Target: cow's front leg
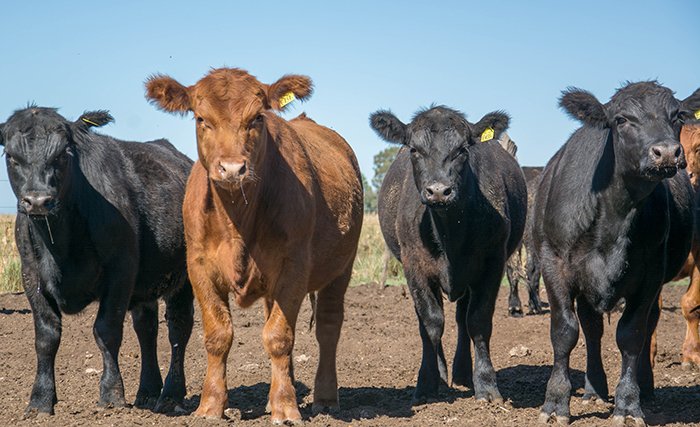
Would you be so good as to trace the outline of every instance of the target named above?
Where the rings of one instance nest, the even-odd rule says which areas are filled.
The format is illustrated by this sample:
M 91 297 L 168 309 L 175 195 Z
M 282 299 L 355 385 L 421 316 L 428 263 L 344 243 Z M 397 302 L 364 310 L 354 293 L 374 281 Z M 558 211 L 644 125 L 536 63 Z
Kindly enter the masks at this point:
M 571 353 L 578 341 L 579 331 L 579 325 L 575 314 L 573 298 L 569 290 L 569 285 L 562 280 L 558 274 L 547 274 L 544 269 L 548 297 L 551 310 L 550 337 L 554 354 L 554 361 L 550 377 L 547 386 L 544 402 L 539 419 L 546 424 L 552 416 L 560 424 L 569 424 L 570 411 L 571 385 L 569 367 Z
M 54 300 L 48 300 L 39 290 L 39 279 L 32 272 L 23 272 L 25 292 L 29 300 L 32 310 L 35 332 L 35 347 L 37 358 L 37 364 L 36 375 L 29 403 L 25 413 L 25 417 L 32 417 L 40 413 L 53 414 L 57 398 L 55 383 L 55 358 L 59 347 L 61 336 L 61 314 Z
M 422 358 L 416 387 L 413 397 L 413 404 L 419 404 L 425 402 L 429 398 L 437 397 L 440 383 L 446 383 L 447 378 L 446 365 L 441 340 L 444 330 L 444 314 L 441 291 L 438 285 L 432 286 L 425 278 L 414 275 L 409 269 L 406 273 L 418 320 L 420 334 L 422 342 Z
M 471 292 L 469 304 L 467 311 L 467 325 L 468 331 L 474 345 L 474 370 L 473 379 L 475 396 L 477 400 L 499 403 L 503 400 L 497 386 L 496 375 L 490 356 L 490 343 L 495 305 L 503 269 L 501 261 L 496 260 L 486 264 L 486 270 L 481 281 L 477 282 L 470 288 Z
M 94 337 L 103 357 L 103 371 L 100 383 L 100 397 L 97 405 L 107 407 L 122 407 L 126 405 L 124 394 L 124 387 L 118 363 L 119 351 L 123 335 L 123 326 L 133 282 L 133 277 L 131 280 L 111 281 L 106 284 L 107 289 L 106 293 L 101 299 L 93 330 Z M 124 278 L 123 273 L 117 277 Z
M 657 298 L 651 295 L 645 297 L 628 298 L 623 314 L 618 323 L 616 338 L 617 344 L 622 356 L 621 376 L 615 394 L 615 408 L 613 414 L 613 425 L 624 425 L 626 418 L 631 417 L 637 425 L 644 425 L 643 414 L 640 403 L 640 390 L 638 379 L 639 358 L 644 357 L 649 366 L 649 353 L 642 354 L 648 332 L 647 328 L 651 304 L 657 304 Z
M 194 414 L 198 416 L 207 417 L 221 418 L 227 403 L 226 363 L 233 339 L 233 330 L 227 290 L 218 288 L 205 274 L 202 267 L 194 263 L 188 263 L 189 272 L 195 296 L 201 308 L 205 347 L 207 352 L 207 369 L 199 405 Z
M 269 396 L 269 406 L 273 424 L 291 423 L 296 424 L 301 422 L 301 415 L 298 408 L 293 380 L 292 354 L 295 337 L 295 326 L 300 306 L 307 292 L 306 274 L 290 274 L 292 271 L 283 271 L 283 275 L 277 284 L 275 294 L 263 331 L 262 338 L 264 347 L 270 358 L 272 372 Z
M 686 322 L 686 333 L 682 349 L 682 366 L 687 369 L 694 365 L 700 367 L 700 337 L 699 333 L 700 315 L 700 271 L 696 263 L 692 271 L 690 283 L 686 292 L 681 299 L 681 307 L 684 318 Z M 700 259 L 696 262 L 700 263 Z

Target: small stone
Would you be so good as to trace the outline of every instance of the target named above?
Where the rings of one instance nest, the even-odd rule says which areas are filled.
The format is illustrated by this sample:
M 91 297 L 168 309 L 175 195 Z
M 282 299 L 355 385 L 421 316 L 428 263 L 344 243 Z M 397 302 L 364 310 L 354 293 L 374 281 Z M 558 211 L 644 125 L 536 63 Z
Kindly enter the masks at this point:
M 531 354 L 531 350 L 521 344 L 519 344 L 511 349 L 508 354 L 512 357 L 523 357 L 527 356 Z
M 302 354 L 294 358 L 297 363 L 302 363 L 306 362 L 310 360 L 310 357 L 304 354 Z
M 86 374 L 100 374 L 101 372 L 102 371 L 92 368 L 87 368 L 85 371 Z

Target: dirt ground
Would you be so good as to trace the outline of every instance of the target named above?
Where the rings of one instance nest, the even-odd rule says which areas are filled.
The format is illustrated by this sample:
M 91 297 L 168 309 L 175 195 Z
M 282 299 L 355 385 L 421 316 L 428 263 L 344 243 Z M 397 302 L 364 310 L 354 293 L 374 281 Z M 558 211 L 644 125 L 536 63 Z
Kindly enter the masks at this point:
M 400 286 L 390 287 L 380 292 L 375 285 L 349 288 L 346 299 L 346 319 L 340 344 L 338 361 L 341 410 L 336 414 L 311 416 L 312 387 L 318 353 L 313 333 L 307 330 L 311 307 L 305 302 L 300 318 L 294 355 L 297 380 L 296 387 L 302 413 L 307 425 L 408 426 L 450 425 L 455 426 L 536 426 L 552 361 L 552 352 L 549 337 L 549 315 L 509 318 L 506 307 L 507 288 L 500 291 L 491 350 L 500 390 L 507 402 L 502 405 L 478 403 L 469 389 L 445 389 L 438 400 L 414 408 L 410 403 L 420 361 L 420 340 L 412 302 Z M 240 424 L 250 426 L 270 425 L 270 417 L 265 412 L 270 373 L 269 362 L 261 345 L 262 309 L 259 303 L 247 310 L 234 309 L 235 338 L 228 365 L 229 408 L 226 412 L 227 419 L 216 421 L 199 419 L 186 414 L 161 415 L 137 408 L 101 409 L 96 406 L 102 359 L 91 334 L 97 306 L 93 305 L 80 315 L 64 317 L 63 336 L 55 368 L 59 401 L 55 408 L 56 415 L 47 419 L 22 420 L 34 377 L 35 361 L 31 313 L 24 295 L 0 294 L 0 425 L 170 425 L 187 426 Z M 663 297 L 667 305 L 662 312 L 659 329 L 659 358 L 655 369 L 657 401 L 644 409 L 650 425 L 700 425 L 700 373 L 696 370 L 686 371 L 681 368 L 679 351 L 685 330 L 678 303 L 685 286 L 666 286 Z M 585 364 L 585 350 L 581 333 L 580 342 L 572 356 L 572 380 L 575 390 L 571 406 L 573 426 L 609 425 L 612 405 L 590 407 L 581 403 Z M 206 365 L 199 311 L 197 310 L 194 330 L 187 355 L 188 394 L 184 409 L 192 413 L 198 404 Z M 134 402 L 140 363 L 136 337 L 128 317 L 120 359 L 127 401 Z M 604 336 L 604 361 L 612 393 L 619 377 L 620 357 L 614 342 L 614 330 L 619 314 L 613 314 Z M 450 362 L 455 346 L 454 304 L 448 304 L 444 344 Z M 159 353 L 161 369 L 167 369 L 169 358 L 165 322 L 160 322 Z M 519 351 L 514 357 L 508 353 L 514 348 Z

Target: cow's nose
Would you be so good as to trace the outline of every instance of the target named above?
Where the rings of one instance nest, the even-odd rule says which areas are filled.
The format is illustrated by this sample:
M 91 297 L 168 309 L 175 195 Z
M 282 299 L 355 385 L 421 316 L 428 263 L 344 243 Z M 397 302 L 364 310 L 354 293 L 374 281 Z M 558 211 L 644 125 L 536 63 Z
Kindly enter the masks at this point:
M 440 183 L 433 183 L 425 188 L 425 196 L 426 200 L 430 203 L 445 203 L 449 202 L 452 198 L 454 193 L 451 187 Z
M 51 204 L 53 200 L 53 197 L 49 195 L 35 194 L 29 194 L 22 197 L 21 203 L 27 214 L 45 215 L 48 211 Z
M 663 141 L 651 145 L 649 149 L 649 157 L 656 166 L 661 167 L 677 166 L 681 168 L 685 168 L 686 164 L 681 145 L 675 141 Z
M 242 178 L 246 174 L 247 170 L 246 161 L 240 162 L 219 162 L 218 171 L 221 176 L 222 180 L 236 180 Z

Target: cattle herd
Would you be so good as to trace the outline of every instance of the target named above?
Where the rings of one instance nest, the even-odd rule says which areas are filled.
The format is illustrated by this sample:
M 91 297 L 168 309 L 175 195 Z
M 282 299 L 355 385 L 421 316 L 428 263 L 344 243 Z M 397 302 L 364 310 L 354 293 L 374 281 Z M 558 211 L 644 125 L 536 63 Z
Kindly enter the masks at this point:
M 320 356 L 313 391 L 313 414 L 339 407 L 335 356 L 344 316 L 344 302 L 363 221 L 363 186 L 357 160 L 345 139 L 303 114 L 289 121 L 278 115 L 295 99 L 304 100 L 312 94 L 312 81 L 304 75 L 287 75 L 269 85 L 240 69 L 220 68 L 188 87 L 163 74 L 146 80 L 146 98 L 164 112 L 195 115 L 198 160 L 194 163 L 164 139 L 142 143 L 118 140 L 92 131 L 114 120 L 105 110 L 87 112 L 71 123 L 51 108 L 32 106 L 16 111 L 0 128 L 11 187 L 17 198 L 16 240 L 21 259 L 23 286 L 33 312 L 37 365 L 26 416 L 53 413 L 56 402 L 55 360 L 61 337 L 61 315 L 78 313 L 95 300 L 100 304 L 92 332 L 104 359 L 98 405 L 109 407 L 126 406 L 118 359 L 126 311 L 130 311 L 141 350 L 141 374 L 135 405 L 167 413 L 181 405 L 186 395 L 184 362 L 193 324 L 193 299 L 201 309 L 207 368 L 196 416 L 222 418 L 227 403 L 226 364 L 234 336 L 228 297 L 244 308 L 262 299 L 265 317 L 261 340 L 272 364 L 268 407 L 273 424 L 302 422 L 294 387 L 293 350 L 298 312 L 307 297 L 312 305 Z M 459 111 L 441 105 L 418 111 L 409 124 L 384 109 L 370 115 L 370 125 L 384 141 L 402 145 L 379 190 L 379 221 L 388 249 L 401 261 L 418 320 L 423 352 L 413 398 L 416 404 L 438 396 L 438 386 L 452 383 L 473 388 L 475 399 L 502 403 L 489 351 L 495 303 L 504 271 L 511 282 L 510 314 L 523 315 L 516 284 L 523 278 L 529 290 L 529 312 L 538 314 L 549 304 L 554 362 L 539 420 L 569 424 L 571 392 L 569 359 L 582 327 L 587 353 L 584 401 L 610 398 L 600 352 L 604 314 L 624 306 L 615 337 L 622 357 L 621 377 L 614 393 L 613 425 L 645 424 L 640 402 L 653 397 L 654 332 L 659 316 L 661 285 L 682 274 L 690 275 L 691 283 L 681 305 L 688 327 L 682 350 L 684 364 L 700 364 L 700 244 L 694 237 L 700 224 L 697 196 L 700 182 L 700 89 L 682 101 L 656 81 L 624 84 L 605 105 L 583 89 L 567 88 L 560 99 L 560 107 L 582 124 L 543 168 L 522 168 L 501 143 L 511 119 L 503 110 L 489 113 L 473 124 Z M 157 362 L 158 298 L 164 299 L 171 351 L 171 365 L 163 382 Z M 457 344 L 450 376 L 443 348 L 444 298 L 456 303 Z M 539 298 L 540 273 L 547 292 L 547 304 Z

